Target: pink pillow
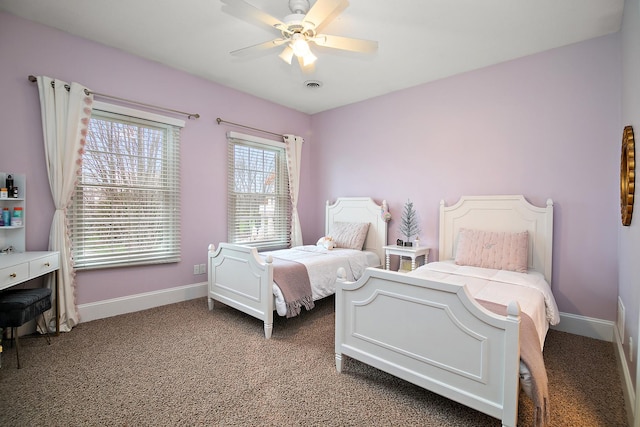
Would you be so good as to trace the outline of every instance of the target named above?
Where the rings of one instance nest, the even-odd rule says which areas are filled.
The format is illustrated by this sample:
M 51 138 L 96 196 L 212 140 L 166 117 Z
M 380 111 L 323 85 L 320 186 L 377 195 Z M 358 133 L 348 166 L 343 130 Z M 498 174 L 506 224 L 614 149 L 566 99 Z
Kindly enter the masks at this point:
M 357 223 L 335 222 L 332 227 L 330 236 L 335 243 L 335 247 L 340 248 L 345 248 L 349 249 L 362 250 L 366 239 L 370 223 Z
M 503 232 L 495 232 L 467 229 L 460 229 L 455 257 L 455 264 L 487 268 L 500 269 L 526 273 L 528 264 L 528 231 L 515 233 Z

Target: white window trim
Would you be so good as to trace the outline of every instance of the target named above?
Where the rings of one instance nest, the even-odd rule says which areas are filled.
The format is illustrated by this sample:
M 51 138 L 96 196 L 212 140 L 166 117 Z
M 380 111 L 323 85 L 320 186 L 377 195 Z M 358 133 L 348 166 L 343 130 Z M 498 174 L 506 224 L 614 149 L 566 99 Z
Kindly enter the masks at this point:
M 232 139 L 242 140 L 250 143 L 264 145 L 272 147 L 283 150 L 284 161 L 286 162 L 285 144 L 284 141 L 278 141 L 245 134 L 232 131 L 226 132 L 227 140 Z M 244 243 L 256 247 L 259 251 L 266 250 L 272 250 L 275 248 L 270 245 L 258 244 L 254 245 L 249 243 Z M 291 245 L 290 236 L 289 235 L 288 244 Z M 228 201 L 229 194 L 227 198 Z M 288 174 L 287 177 L 288 180 Z
M 261 144 L 263 144 L 280 148 L 284 147 L 284 142 L 280 141 L 272 140 L 251 135 L 244 134 L 236 132 L 230 131 L 226 133 L 228 138 L 233 138 Z
M 142 119 L 175 126 L 182 128 L 184 128 L 186 124 L 184 120 L 149 112 L 147 111 L 135 109 L 123 106 L 94 100 L 92 107 L 93 110 L 119 114 L 135 118 Z
M 183 128 L 185 125 L 185 121 L 171 117 L 161 115 L 142 110 L 135 109 L 119 105 L 97 101 L 93 101 L 92 110 L 105 115 L 105 116 L 114 115 L 130 117 L 133 122 L 138 120 L 156 123 L 158 127 L 163 127 L 167 129 Z M 93 265 L 85 265 L 75 267 L 79 270 L 85 270 L 142 265 L 149 265 L 179 262 L 181 258 L 181 249 L 179 245 L 177 258 L 174 260 L 164 260 L 155 261 L 151 259 L 121 263 L 123 262 L 104 263 Z M 178 231 L 179 236 L 182 231 Z

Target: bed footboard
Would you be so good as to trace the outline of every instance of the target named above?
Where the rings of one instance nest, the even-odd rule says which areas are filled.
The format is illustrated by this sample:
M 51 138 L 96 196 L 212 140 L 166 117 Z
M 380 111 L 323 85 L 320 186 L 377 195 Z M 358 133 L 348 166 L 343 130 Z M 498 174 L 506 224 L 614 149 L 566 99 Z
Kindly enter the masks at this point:
M 507 317 L 499 316 L 483 308 L 473 300 L 465 286 L 436 282 L 391 271 L 369 268 L 358 282 L 339 282 L 336 291 L 335 357 L 337 371 L 343 370 L 343 356 L 348 356 L 501 420 L 504 426 L 516 426 L 518 409 L 519 375 L 519 307 L 516 302 L 509 305 Z
M 208 257 L 208 308 L 213 311 L 215 299 L 240 311 L 262 320 L 264 324 L 264 332 L 267 339 L 271 337 L 273 326 L 274 307 L 273 286 L 273 267 L 271 258 L 262 259 L 255 248 L 225 243 L 221 243 L 216 250 L 213 244 L 209 246 Z

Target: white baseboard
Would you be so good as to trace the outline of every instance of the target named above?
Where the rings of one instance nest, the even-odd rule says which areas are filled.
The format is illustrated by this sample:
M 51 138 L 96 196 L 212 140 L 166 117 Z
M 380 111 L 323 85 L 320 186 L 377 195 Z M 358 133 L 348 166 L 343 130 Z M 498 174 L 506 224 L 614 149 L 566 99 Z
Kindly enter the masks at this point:
M 552 329 L 560 331 L 610 342 L 613 342 L 614 336 L 614 322 L 566 313 L 560 313 L 560 317 L 561 319 L 559 324 L 551 327 Z
M 78 305 L 78 310 L 80 318 L 80 323 L 148 309 L 160 306 L 207 296 L 207 281 L 163 290 L 138 294 L 90 303 Z M 614 338 L 614 322 L 565 313 L 560 313 L 561 320 L 559 324 L 551 327 L 552 329 L 606 341 L 612 342 Z
M 138 294 L 90 303 L 77 305 L 80 323 L 148 309 L 165 305 L 207 296 L 207 282 L 202 282 L 194 284 L 176 287 L 163 290 Z
M 627 413 L 628 423 L 629 427 L 634 425 L 635 411 L 635 397 L 636 395 L 628 366 L 624 354 L 624 348 L 617 332 L 614 336 L 616 359 L 622 382 L 622 387 L 625 404 L 625 408 Z

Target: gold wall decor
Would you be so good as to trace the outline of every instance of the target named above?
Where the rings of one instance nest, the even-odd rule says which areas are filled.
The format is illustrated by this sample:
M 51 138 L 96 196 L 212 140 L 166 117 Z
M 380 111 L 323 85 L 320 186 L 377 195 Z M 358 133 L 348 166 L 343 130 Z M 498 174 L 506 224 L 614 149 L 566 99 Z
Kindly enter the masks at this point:
M 628 226 L 631 224 L 633 210 L 635 186 L 635 146 L 634 135 L 632 126 L 625 126 L 623 133 L 621 152 L 620 177 L 620 198 L 622 226 Z

